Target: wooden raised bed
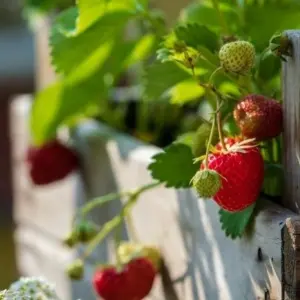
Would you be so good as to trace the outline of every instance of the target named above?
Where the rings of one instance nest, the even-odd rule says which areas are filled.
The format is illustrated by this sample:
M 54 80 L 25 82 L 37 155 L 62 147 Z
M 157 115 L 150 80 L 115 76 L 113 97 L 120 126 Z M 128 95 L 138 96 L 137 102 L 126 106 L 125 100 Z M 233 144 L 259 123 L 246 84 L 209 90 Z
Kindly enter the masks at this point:
M 284 141 L 285 145 L 285 189 L 284 208 L 271 202 L 265 201 L 264 208 L 257 217 L 252 238 L 245 238 L 235 241 L 226 238 L 219 224 L 218 209 L 214 202 L 198 199 L 192 190 L 174 190 L 161 187 L 143 194 L 133 213 L 133 219 L 139 239 L 146 242 L 153 242 L 161 248 L 177 296 L 174 295 L 169 282 L 162 284 L 159 279 L 149 299 L 184 300 L 251 300 L 255 299 L 290 300 L 300 299 L 299 274 L 299 243 L 300 225 L 298 215 L 300 208 L 300 168 L 297 158 L 299 148 L 300 84 L 300 32 L 290 31 L 289 35 L 293 44 L 294 55 L 285 63 L 283 72 L 285 121 Z M 30 204 L 25 204 L 24 181 L 24 174 L 16 167 L 15 178 L 15 187 L 17 191 L 16 219 L 17 223 L 16 240 L 18 245 L 19 263 L 23 272 L 27 275 L 43 275 L 59 284 L 59 292 L 64 300 L 78 299 L 91 300 L 95 299 L 89 281 L 93 269 L 89 267 L 84 281 L 72 284 L 63 273 L 64 266 L 73 258 L 74 253 L 69 252 L 61 246 L 60 240 L 69 229 L 70 220 L 77 207 L 91 198 L 120 190 L 138 187 L 151 181 L 151 176 L 146 168 L 152 156 L 162 150 L 155 147 L 144 144 L 130 137 L 115 132 L 106 126 L 92 122 L 88 122 L 78 127 L 74 135 L 76 145 L 83 158 L 83 169 L 80 177 L 76 176 L 58 184 L 52 189 L 33 189 L 27 184 L 27 189 L 32 191 Z M 114 202 L 93 213 L 93 219 L 100 225 L 113 216 L 119 210 L 121 202 Z M 107 239 L 97 250 L 90 259 L 91 265 L 96 262 L 110 260 L 111 239 Z M 24 129 L 25 114 L 17 102 L 14 111 L 16 118 L 24 118 L 16 127 Z M 74 196 L 67 194 L 71 191 L 69 185 L 76 181 L 77 187 Z M 24 138 L 21 147 L 28 143 L 28 139 Z M 20 145 L 16 141 L 14 149 L 20 149 Z M 128 235 L 124 228 L 124 236 Z

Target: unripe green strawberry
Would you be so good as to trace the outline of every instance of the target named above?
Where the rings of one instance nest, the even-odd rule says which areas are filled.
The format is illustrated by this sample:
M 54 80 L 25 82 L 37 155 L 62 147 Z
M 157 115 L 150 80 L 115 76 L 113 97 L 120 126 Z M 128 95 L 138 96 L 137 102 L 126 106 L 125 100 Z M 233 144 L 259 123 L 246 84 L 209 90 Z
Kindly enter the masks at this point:
M 203 170 L 198 171 L 193 178 L 193 185 L 197 192 L 200 198 L 210 198 L 216 195 L 216 194 L 220 189 L 222 185 L 222 181 L 220 176 L 216 171 L 207 169 L 203 169 Z
M 198 128 L 197 131 L 193 140 L 192 149 L 193 154 L 195 157 L 199 157 L 205 154 L 206 150 L 206 145 L 209 138 L 210 133 L 211 129 L 211 124 L 206 123 L 202 123 Z M 218 141 L 218 134 L 217 127 L 214 131 L 212 141 L 212 145 L 215 145 Z
M 84 243 L 86 243 L 90 241 L 97 235 L 98 231 L 97 227 L 92 223 L 87 221 L 83 221 L 77 225 L 76 229 L 75 229 L 77 233 L 79 242 Z
M 68 236 L 64 238 L 63 243 L 66 246 L 70 248 L 72 248 L 78 244 L 79 240 L 78 241 L 78 236 L 77 232 L 73 232 L 75 231 L 71 232 Z
M 75 227 L 71 233 L 63 240 L 64 245 L 69 246 L 67 247 L 72 248 L 75 246 L 79 243 L 86 243 L 90 241 L 95 237 L 98 232 L 98 228 L 91 222 L 87 221 L 82 221 L 75 225 Z
M 221 65 L 225 70 L 229 72 L 241 74 L 245 74 L 249 72 L 253 67 L 255 63 L 255 50 L 254 46 L 250 43 L 246 41 L 237 41 L 231 42 L 226 44 L 222 46 L 219 52 L 219 57 Z
M 67 274 L 70 279 L 74 280 L 78 280 L 82 279 L 84 272 L 84 264 L 82 260 L 78 259 L 73 262 L 73 263 L 69 265 L 66 271 Z

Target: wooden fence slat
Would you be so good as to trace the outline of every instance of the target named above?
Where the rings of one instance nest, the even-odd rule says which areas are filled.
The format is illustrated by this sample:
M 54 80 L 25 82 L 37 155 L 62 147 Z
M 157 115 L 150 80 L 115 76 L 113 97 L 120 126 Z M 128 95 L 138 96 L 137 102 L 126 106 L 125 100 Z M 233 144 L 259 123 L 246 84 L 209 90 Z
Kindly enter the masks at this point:
M 300 217 L 296 217 L 287 219 L 285 227 L 283 228 L 282 235 L 283 242 L 282 243 L 282 300 L 295 300 L 300 299 Z
M 283 200 L 284 206 L 299 214 L 300 210 L 300 192 L 299 188 L 300 184 L 300 96 L 300 30 L 290 30 L 285 32 L 291 43 L 291 47 L 292 57 L 287 57 L 287 62 L 283 62 L 283 71 L 282 75 L 283 89 L 284 125 L 283 143 L 284 149 L 283 157 L 285 188 Z M 282 231 L 282 300 L 295 300 L 300 299 L 300 217 L 288 218 Z
M 284 119 L 284 133 L 283 137 L 284 143 L 284 158 L 283 158 L 285 177 L 285 185 L 284 206 L 298 213 L 300 212 L 300 146 L 300 77 L 300 30 L 292 30 L 288 31 L 285 31 L 291 42 L 293 56 L 287 58 L 287 62 L 283 62 L 283 72 L 282 76 L 283 86 L 283 97 Z

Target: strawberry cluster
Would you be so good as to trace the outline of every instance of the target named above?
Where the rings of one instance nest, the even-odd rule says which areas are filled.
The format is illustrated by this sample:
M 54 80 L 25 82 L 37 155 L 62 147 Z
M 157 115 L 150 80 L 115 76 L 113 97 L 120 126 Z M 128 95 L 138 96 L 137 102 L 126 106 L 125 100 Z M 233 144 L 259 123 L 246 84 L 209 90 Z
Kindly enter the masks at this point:
M 93 287 L 98 296 L 105 300 L 142 300 L 150 293 L 156 277 L 160 270 L 161 258 L 160 252 L 155 246 L 128 242 L 121 242 L 116 251 L 117 263 L 115 264 L 103 265 L 97 267 L 93 275 L 92 281 Z M 84 262 L 80 259 L 76 259 L 67 269 L 67 275 L 73 280 L 78 280 L 82 279 L 84 271 Z
M 115 266 L 108 266 L 98 269 L 95 273 L 93 279 L 93 285 L 95 290 L 99 296 L 106 300 L 143 300 L 151 291 L 156 274 L 155 268 L 149 259 L 144 257 L 140 257 L 131 260 L 126 264 L 119 268 Z
M 259 143 L 275 138 L 281 134 L 283 130 L 283 117 L 282 106 L 277 100 L 268 98 L 262 95 L 250 94 L 244 97 L 238 102 L 233 111 L 233 117 L 240 132 L 239 136 L 223 138 L 222 129 L 222 124 L 218 124 L 219 134 L 219 142 L 215 144 L 214 137 L 216 136 L 214 127 L 211 132 L 210 145 L 207 145 L 208 151 L 199 171 L 194 176 L 192 182 L 199 196 L 203 198 L 212 197 L 218 205 L 225 210 L 232 212 L 242 211 L 257 201 L 264 182 L 264 162 Z M 234 41 L 226 44 L 221 48 L 219 53 L 220 63 L 225 72 L 234 73 L 240 75 L 245 75 L 251 71 L 255 61 L 255 49 L 249 42 L 241 41 Z M 221 123 L 221 117 L 216 119 Z

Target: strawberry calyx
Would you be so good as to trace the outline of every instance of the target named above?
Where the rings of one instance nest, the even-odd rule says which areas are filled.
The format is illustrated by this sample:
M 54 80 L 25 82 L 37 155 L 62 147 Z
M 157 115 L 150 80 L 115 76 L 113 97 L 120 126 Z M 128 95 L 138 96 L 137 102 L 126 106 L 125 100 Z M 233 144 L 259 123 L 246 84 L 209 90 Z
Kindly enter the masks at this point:
M 116 268 L 116 265 L 111 263 L 98 263 L 95 267 L 94 269 L 97 270 L 104 270 L 112 268 Z M 120 272 L 122 271 L 118 269 L 118 272 Z
M 258 147 L 260 145 L 257 143 L 255 143 L 256 138 L 247 139 L 243 139 L 239 137 L 235 137 L 233 138 L 227 138 L 225 139 L 226 149 L 221 146 L 223 145 L 218 144 L 215 146 L 211 147 L 210 152 L 213 154 L 220 154 L 239 153 L 244 153 L 249 149 Z

